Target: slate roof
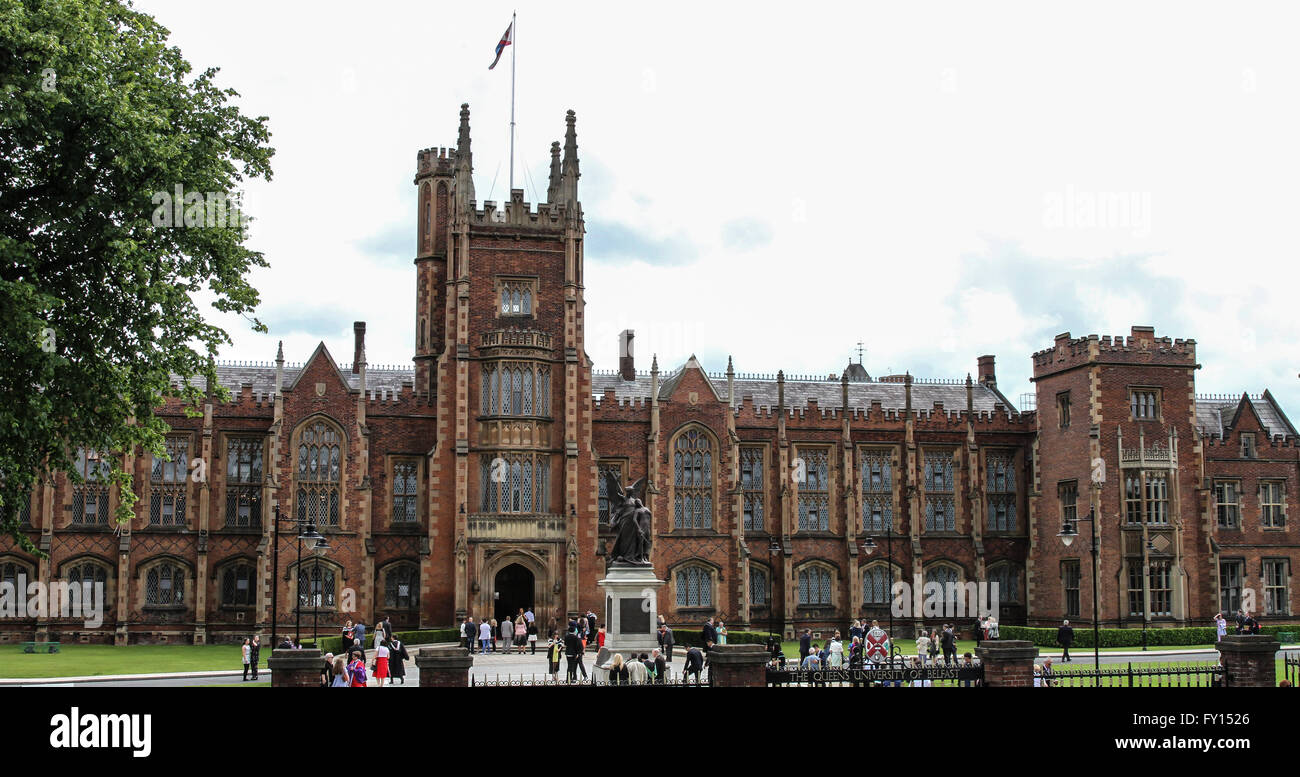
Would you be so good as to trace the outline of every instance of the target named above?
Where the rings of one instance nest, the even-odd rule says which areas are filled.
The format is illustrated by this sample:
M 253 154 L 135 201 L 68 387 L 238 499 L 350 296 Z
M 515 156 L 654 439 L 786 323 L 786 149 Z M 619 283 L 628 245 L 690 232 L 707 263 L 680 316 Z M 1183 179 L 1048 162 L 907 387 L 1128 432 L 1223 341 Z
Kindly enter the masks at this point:
M 1196 401 L 1196 414 L 1199 431 L 1204 435 L 1222 437 L 1235 425 L 1239 411 L 1245 409 L 1241 407 L 1242 396 L 1223 395 L 1215 397 L 1198 397 Z M 1269 436 L 1297 437 L 1297 432 L 1271 394 L 1266 390 L 1263 395 L 1247 396 L 1246 400 L 1254 409 Z
M 235 394 L 239 393 L 243 385 L 250 385 L 253 395 L 272 394 L 275 380 L 275 368 L 273 364 L 246 363 L 223 364 L 219 362 L 216 370 L 219 383 Z M 390 367 L 373 367 L 367 366 L 367 393 L 383 392 L 390 394 L 399 393 L 403 383 L 414 385 L 414 368 Z M 291 388 L 304 366 L 297 364 L 291 367 L 286 363 L 283 376 L 283 388 Z M 338 368 L 346 379 L 351 390 L 359 390 L 359 374 L 351 373 L 351 364 L 339 364 Z M 191 382 L 199 388 L 203 387 L 203 378 L 196 378 Z
M 869 410 L 872 403 L 878 400 L 884 410 L 903 410 L 905 406 L 905 387 L 903 383 L 874 381 L 852 382 L 848 384 L 850 408 Z M 787 380 L 785 384 L 786 407 L 802 407 L 812 398 L 823 409 L 840 408 L 842 400 L 840 380 Z M 912 393 L 914 410 L 930 410 L 939 401 L 946 411 L 963 411 L 966 407 L 966 389 L 964 382 L 938 383 L 913 382 Z M 593 372 L 593 396 L 600 397 L 611 387 L 618 401 L 640 400 L 650 401 L 651 379 L 648 374 L 638 374 L 634 380 L 625 382 L 617 372 Z M 747 395 L 757 407 L 776 407 L 778 403 L 776 379 L 735 378 L 735 406 L 739 407 Z M 973 387 L 973 403 L 975 412 L 994 413 L 994 404 L 1002 404 L 1005 413 L 1017 412 L 1013 405 L 995 389 L 976 383 Z M 671 373 L 661 373 L 659 391 L 661 399 L 667 398 L 683 373 L 680 369 Z M 708 373 L 709 379 L 718 395 L 725 400 L 727 393 L 726 377 Z

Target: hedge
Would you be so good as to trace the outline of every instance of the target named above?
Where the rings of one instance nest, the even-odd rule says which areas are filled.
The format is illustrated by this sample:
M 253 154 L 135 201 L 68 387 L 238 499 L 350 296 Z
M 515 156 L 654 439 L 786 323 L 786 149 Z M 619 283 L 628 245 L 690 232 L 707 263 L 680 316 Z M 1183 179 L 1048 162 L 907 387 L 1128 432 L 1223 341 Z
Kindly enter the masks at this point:
M 675 646 L 687 648 L 692 647 L 705 647 L 701 637 L 702 629 L 700 625 L 690 624 L 681 626 L 670 626 L 673 632 Z M 729 629 L 727 636 L 727 644 L 755 644 L 766 645 L 768 636 L 767 632 L 734 631 Z
M 1181 646 L 1215 644 L 1217 630 L 1213 627 L 1186 627 L 1182 628 L 1149 628 L 1146 632 L 1147 646 Z M 1057 628 L 1043 628 L 999 625 L 999 637 L 1003 640 L 1027 640 L 1040 647 L 1057 647 Z M 1142 629 L 1124 629 L 1104 628 L 1099 631 L 1100 647 L 1139 647 L 1143 644 Z M 1090 627 L 1075 626 L 1072 648 L 1093 648 L 1093 631 Z M 1280 632 L 1300 632 L 1300 624 L 1270 624 L 1261 626 L 1261 633 L 1275 636 Z M 1234 633 L 1230 624 L 1229 633 Z
M 407 644 L 418 644 L 448 642 L 459 642 L 461 638 L 459 628 L 445 628 L 440 629 L 409 631 L 397 631 L 393 633 L 396 638 Z M 337 653 L 342 651 L 342 635 L 332 637 L 323 637 L 317 640 L 318 646 L 323 653 Z M 367 627 L 365 642 L 365 648 L 374 648 L 374 632 Z M 307 644 L 311 645 L 311 640 L 307 640 Z

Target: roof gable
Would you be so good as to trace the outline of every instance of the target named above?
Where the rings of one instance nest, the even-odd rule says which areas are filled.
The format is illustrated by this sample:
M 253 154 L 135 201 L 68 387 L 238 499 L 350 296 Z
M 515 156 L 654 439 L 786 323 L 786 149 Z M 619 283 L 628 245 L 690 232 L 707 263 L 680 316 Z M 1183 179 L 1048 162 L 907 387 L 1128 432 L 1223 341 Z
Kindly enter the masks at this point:
M 310 374 L 318 379 L 328 374 L 332 374 L 341 388 L 348 392 L 352 391 L 347 378 L 340 370 L 337 363 L 330 354 L 324 342 L 322 340 L 287 389 L 291 391 L 296 390 L 299 383 L 306 376 Z M 322 360 L 326 366 L 322 366 Z
M 680 392 L 699 391 L 706 388 L 715 401 L 721 401 L 721 397 L 693 353 L 686 363 L 660 385 L 659 394 L 660 400 L 670 400 Z

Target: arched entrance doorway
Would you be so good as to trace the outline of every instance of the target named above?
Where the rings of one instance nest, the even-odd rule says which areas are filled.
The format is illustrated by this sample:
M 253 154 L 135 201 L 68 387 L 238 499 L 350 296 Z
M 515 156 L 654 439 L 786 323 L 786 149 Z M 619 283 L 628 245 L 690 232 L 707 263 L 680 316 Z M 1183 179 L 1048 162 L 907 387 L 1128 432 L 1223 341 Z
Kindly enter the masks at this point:
M 528 609 L 534 607 L 535 583 L 534 574 L 521 564 L 513 563 L 499 570 L 494 579 L 494 617 L 499 621 L 508 616 L 512 617 L 517 614 L 520 608 Z

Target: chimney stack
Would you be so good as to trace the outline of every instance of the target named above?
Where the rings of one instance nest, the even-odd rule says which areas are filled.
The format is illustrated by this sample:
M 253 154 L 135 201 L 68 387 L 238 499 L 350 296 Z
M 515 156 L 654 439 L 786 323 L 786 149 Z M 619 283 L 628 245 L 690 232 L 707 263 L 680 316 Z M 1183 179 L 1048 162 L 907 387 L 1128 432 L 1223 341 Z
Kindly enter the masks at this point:
M 619 369 L 620 377 L 627 382 L 635 379 L 633 348 L 634 331 L 629 329 L 619 333 Z
M 996 387 L 995 359 L 995 355 L 985 355 L 978 357 L 978 382 L 982 385 L 992 387 Z
M 364 351 L 366 323 L 359 321 L 354 323 L 354 357 L 351 372 L 356 375 L 359 371 L 359 365 L 365 360 Z

